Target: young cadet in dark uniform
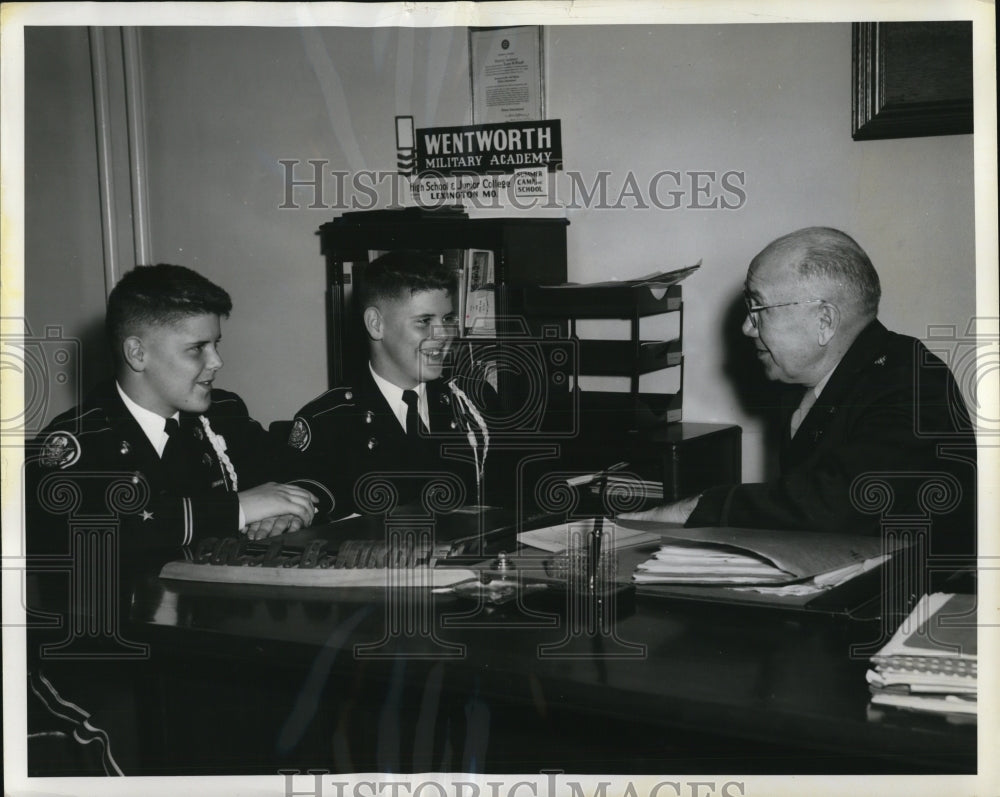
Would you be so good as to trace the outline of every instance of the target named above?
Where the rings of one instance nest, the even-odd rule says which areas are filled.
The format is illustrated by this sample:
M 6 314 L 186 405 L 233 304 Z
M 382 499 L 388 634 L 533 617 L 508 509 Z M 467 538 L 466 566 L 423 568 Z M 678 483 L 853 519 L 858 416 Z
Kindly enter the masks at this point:
M 281 484 L 291 459 L 282 440 L 274 440 L 250 417 L 240 396 L 213 387 L 216 375 L 223 363 L 218 351 L 221 320 L 233 307 L 228 293 L 194 271 L 174 264 L 135 268 L 121 279 L 109 296 L 105 323 L 115 362 L 116 380 L 99 386 L 83 404 L 57 417 L 26 450 L 26 533 L 33 606 L 65 613 L 108 616 L 117 601 L 119 617 L 124 617 L 131 580 L 123 574 L 146 557 L 179 556 L 200 538 L 244 533 L 256 539 L 312 523 L 321 485 Z M 91 661 L 36 660 L 42 639 L 29 635 L 29 695 L 29 731 L 43 731 L 33 738 L 76 740 L 88 751 L 101 751 L 92 769 L 67 747 L 29 757 L 29 771 L 35 774 L 69 774 L 122 773 L 111 749 L 113 740 L 119 750 L 134 742 L 135 728 L 128 726 L 130 689 L 135 665 L 116 660 L 115 629 L 100 618 L 92 621 L 112 650 Z M 103 518 L 115 530 L 116 553 L 102 547 L 94 559 L 83 549 L 108 542 L 85 539 L 81 548 L 74 522 Z M 73 584 L 66 572 L 46 574 L 46 564 L 73 557 Z M 86 594 L 88 583 L 101 595 Z
M 970 418 L 952 374 L 919 340 L 889 331 L 876 319 L 881 291 L 878 276 L 865 252 L 848 235 L 830 228 L 806 228 L 775 240 L 752 260 L 745 282 L 747 313 L 743 326 L 769 379 L 802 386 L 785 415 L 780 477 L 767 482 L 716 486 L 695 497 L 622 517 L 709 526 L 755 527 L 878 534 L 883 520 L 870 504 L 879 502 L 878 493 L 893 498 L 886 510 L 897 517 L 934 517 L 932 552 L 963 556 L 974 554 L 976 445 Z M 866 496 L 860 486 L 866 478 L 886 484 Z M 924 483 L 940 485 L 928 492 Z
M 310 474 L 333 489 L 336 517 L 379 510 L 384 486 L 394 493 L 397 505 L 422 500 L 426 486 L 443 473 L 446 490 L 463 489 L 466 504 L 479 503 L 488 485 L 485 471 L 490 451 L 489 431 L 482 410 L 471 398 L 483 394 L 460 380 L 442 377 L 456 329 L 455 307 L 456 274 L 433 258 L 417 252 L 400 250 L 385 254 L 367 265 L 360 291 L 363 325 L 369 341 L 369 362 L 347 384 L 334 388 L 311 401 L 296 414 L 288 443 L 312 464 Z
M 78 511 L 119 516 L 124 547 L 157 548 L 189 545 L 200 536 L 228 536 L 242 529 L 255 538 L 309 524 L 315 515 L 317 499 L 305 486 L 322 495 L 320 484 L 299 486 L 271 481 L 286 478 L 289 459 L 253 418 L 239 396 L 212 386 L 223 363 L 217 348 L 221 338 L 220 318 L 228 316 L 232 306 L 229 294 L 197 273 L 181 266 L 159 265 L 137 268 L 124 276 L 109 296 L 106 327 L 116 364 L 116 379 L 95 389 L 80 406 L 58 416 L 36 440 L 28 465 L 29 543 L 39 549 L 66 548 L 57 513 L 45 511 L 52 502 L 43 489 L 64 477 L 78 477 L 83 503 Z M 133 507 L 127 499 L 120 509 L 105 506 L 107 487 L 116 474 L 129 480 L 140 498 Z M 287 517 L 281 525 L 267 524 L 274 517 Z

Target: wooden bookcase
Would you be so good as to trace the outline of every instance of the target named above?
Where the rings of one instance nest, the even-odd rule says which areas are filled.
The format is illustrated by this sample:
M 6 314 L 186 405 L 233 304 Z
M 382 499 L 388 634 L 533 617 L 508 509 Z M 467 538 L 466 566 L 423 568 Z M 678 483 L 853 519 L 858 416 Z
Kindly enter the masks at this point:
M 336 386 L 363 361 L 367 350 L 352 301 L 354 284 L 361 279 L 371 251 L 398 249 L 416 249 L 445 254 L 449 250 L 487 249 L 494 253 L 497 318 L 523 318 L 519 288 L 526 286 L 561 284 L 567 280 L 566 229 L 569 223 L 566 219 L 479 218 L 471 220 L 462 209 L 444 208 L 439 210 L 401 209 L 346 213 L 320 227 L 321 251 L 325 258 L 327 271 L 328 376 L 330 387 Z M 531 321 L 532 332 L 539 332 L 542 318 Z

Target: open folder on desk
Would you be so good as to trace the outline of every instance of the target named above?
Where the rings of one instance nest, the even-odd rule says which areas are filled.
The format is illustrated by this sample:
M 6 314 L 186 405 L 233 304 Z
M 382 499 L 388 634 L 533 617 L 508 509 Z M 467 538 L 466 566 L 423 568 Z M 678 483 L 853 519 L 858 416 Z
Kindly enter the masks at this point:
M 886 548 L 880 537 L 812 532 L 723 527 L 691 528 L 646 522 L 619 520 L 619 524 L 638 530 L 660 532 L 660 546 L 653 556 L 633 560 L 634 580 L 641 592 L 743 602 L 805 606 L 810 600 L 875 571 L 894 551 Z

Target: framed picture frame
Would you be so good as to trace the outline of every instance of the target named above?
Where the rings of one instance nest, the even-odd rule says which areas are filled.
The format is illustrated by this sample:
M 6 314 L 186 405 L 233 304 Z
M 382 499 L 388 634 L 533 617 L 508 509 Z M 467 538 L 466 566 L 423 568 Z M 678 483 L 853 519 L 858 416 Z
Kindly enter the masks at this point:
M 473 125 L 545 119 L 545 99 L 543 30 L 541 26 L 469 28 L 469 59 Z
M 852 138 L 856 140 L 963 134 L 973 133 L 972 21 L 944 22 L 853 23 L 852 30 Z

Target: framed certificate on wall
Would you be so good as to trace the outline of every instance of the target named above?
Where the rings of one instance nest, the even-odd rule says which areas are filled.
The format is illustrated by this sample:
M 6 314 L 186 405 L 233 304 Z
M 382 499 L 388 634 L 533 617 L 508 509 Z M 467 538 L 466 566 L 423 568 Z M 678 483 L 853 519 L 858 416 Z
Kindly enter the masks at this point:
M 542 26 L 517 26 L 493 28 L 469 28 L 470 75 L 473 116 L 473 124 L 477 124 L 544 119 L 544 72 Z

